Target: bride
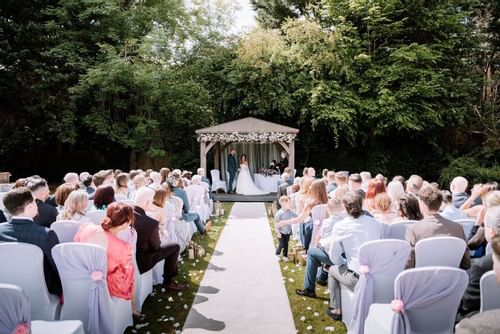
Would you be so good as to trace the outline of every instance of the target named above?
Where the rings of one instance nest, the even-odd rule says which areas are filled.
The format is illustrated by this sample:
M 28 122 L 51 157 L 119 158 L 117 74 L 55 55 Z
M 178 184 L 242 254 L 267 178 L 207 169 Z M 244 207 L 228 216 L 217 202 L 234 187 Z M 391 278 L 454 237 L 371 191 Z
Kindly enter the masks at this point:
M 258 188 L 253 181 L 250 175 L 247 158 L 245 154 L 242 154 L 240 161 L 240 171 L 237 179 L 236 192 L 237 194 L 246 195 L 259 195 L 266 194 L 268 193 Z

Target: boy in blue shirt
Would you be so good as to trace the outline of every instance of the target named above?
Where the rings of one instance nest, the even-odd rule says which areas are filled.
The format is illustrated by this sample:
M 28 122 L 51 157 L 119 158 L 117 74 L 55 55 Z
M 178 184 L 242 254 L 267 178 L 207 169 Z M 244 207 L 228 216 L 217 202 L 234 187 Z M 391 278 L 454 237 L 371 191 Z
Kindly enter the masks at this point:
M 278 245 L 276 251 L 276 255 L 278 260 L 280 260 L 280 254 L 283 249 L 283 261 L 288 261 L 288 247 L 290 236 L 292 233 L 291 225 L 286 225 L 276 229 L 276 233 L 278 240 Z M 280 196 L 279 203 L 281 207 L 276 214 L 274 218 L 275 224 L 279 222 L 279 221 L 291 219 L 297 217 L 297 214 L 291 210 L 292 203 L 290 196 Z

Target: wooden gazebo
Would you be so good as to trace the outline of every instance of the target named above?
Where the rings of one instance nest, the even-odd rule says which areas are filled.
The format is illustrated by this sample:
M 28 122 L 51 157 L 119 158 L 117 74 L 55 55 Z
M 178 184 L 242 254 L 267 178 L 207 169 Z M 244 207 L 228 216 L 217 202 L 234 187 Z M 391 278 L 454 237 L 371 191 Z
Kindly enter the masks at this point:
M 207 154 L 213 148 L 215 149 L 214 158 L 215 169 L 219 169 L 219 160 L 222 149 L 231 143 L 239 142 L 250 143 L 278 143 L 288 155 L 289 165 L 294 170 L 295 154 L 295 138 L 300 130 L 274 123 L 251 117 L 245 118 L 216 125 L 216 126 L 200 129 L 195 131 L 197 135 L 200 146 L 200 166 L 206 170 L 207 166 Z

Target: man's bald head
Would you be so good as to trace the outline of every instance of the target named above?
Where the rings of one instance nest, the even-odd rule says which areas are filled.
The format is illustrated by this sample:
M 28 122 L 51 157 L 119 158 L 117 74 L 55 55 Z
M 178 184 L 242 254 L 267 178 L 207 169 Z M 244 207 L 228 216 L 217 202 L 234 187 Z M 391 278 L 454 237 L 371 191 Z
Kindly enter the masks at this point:
M 156 192 L 152 189 L 148 187 L 142 187 L 137 190 L 134 200 L 134 205 L 139 207 L 145 210 L 146 211 L 148 211 L 150 206 L 153 201 L 155 193 Z
M 468 180 L 461 176 L 456 176 L 452 181 L 450 185 L 450 191 L 453 193 L 462 193 L 466 192 L 468 185 Z

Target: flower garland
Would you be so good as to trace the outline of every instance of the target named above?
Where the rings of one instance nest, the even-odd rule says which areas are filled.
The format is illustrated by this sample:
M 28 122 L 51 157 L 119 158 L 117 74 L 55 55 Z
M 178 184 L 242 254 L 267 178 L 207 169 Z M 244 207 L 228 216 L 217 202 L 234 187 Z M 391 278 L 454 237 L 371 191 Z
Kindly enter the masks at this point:
M 296 134 L 289 133 L 275 132 L 252 132 L 246 133 L 235 132 L 231 133 L 214 133 L 202 134 L 198 135 L 198 142 L 211 142 L 213 141 L 226 143 L 233 142 L 249 142 L 268 143 L 283 142 L 290 143 L 296 138 Z

